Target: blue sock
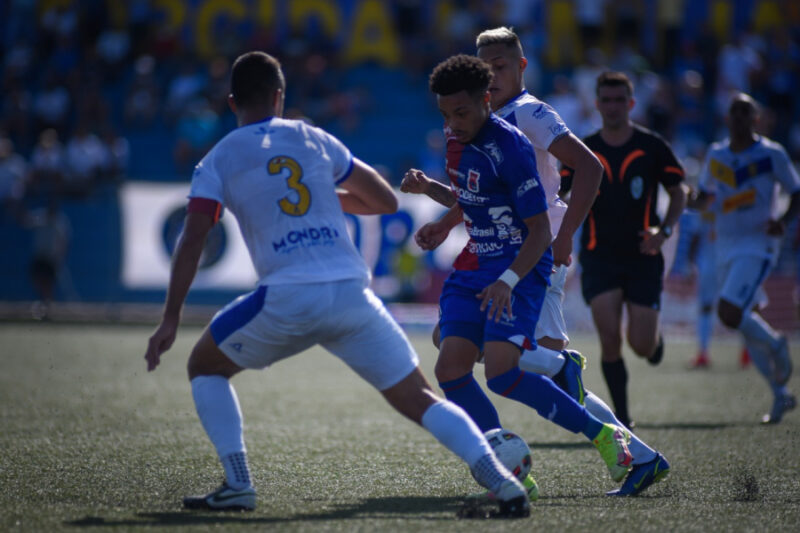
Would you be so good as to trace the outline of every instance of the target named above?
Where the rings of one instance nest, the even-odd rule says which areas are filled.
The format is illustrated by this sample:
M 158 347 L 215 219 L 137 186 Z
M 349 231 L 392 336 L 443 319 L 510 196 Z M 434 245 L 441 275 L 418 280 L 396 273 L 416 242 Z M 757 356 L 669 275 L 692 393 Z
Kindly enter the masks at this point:
M 507 372 L 488 380 L 487 384 L 491 390 L 501 395 L 518 401 L 535 409 L 541 416 L 574 433 L 581 432 L 590 439 L 596 437 L 603 427 L 602 423 L 582 406 L 553 383 L 551 379 L 541 375 L 525 372 L 516 367 Z
M 501 427 L 498 414 L 493 405 L 473 376 L 472 372 L 456 379 L 446 382 L 440 382 L 439 385 L 447 399 L 461 407 L 472 419 L 483 433 L 493 429 Z

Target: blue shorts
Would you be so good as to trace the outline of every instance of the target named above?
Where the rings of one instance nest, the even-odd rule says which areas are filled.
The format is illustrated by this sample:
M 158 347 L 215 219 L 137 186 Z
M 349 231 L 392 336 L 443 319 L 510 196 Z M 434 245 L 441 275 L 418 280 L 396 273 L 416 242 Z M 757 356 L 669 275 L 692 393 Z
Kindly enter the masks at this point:
M 510 342 L 521 348 L 528 341 L 531 346 L 535 346 L 535 330 L 541 311 L 547 287 L 545 283 L 520 290 L 519 286 L 515 288 L 512 294 L 512 307 L 513 319 L 509 320 L 505 312 L 500 321 L 487 320 L 488 310 L 480 311 L 481 300 L 475 297 L 484 287 L 469 286 L 455 282 L 452 275 L 445 283 L 440 298 L 440 319 L 439 323 L 441 340 L 451 335 L 471 340 L 482 352 L 484 343 L 488 341 L 503 341 Z

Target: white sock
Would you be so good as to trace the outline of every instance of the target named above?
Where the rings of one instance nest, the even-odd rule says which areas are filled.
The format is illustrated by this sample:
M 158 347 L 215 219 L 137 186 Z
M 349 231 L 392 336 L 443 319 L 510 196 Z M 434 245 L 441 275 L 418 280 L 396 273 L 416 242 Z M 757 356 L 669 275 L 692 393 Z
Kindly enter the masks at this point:
M 708 351 L 713 330 L 713 315 L 711 311 L 701 311 L 698 317 L 697 331 L 698 343 L 701 351 Z
M 221 376 L 198 376 L 191 380 L 192 392 L 198 416 L 224 467 L 228 484 L 234 488 L 244 488 L 250 484 L 243 433 L 243 425 L 242 416 L 237 396 L 229 380 Z
M 780 340 L 779 335 L 765 322 L 761 316 L 751 311 L 749 314 L 744 315 L 738 328 L 745 337 L 745 341 L 748 346 L 752 344 L 763 344 L 769 352 L 775 351 Z
M 559 372 L 565 363 L 565 357 L 559 352 L 538 345 L 534 350 L 524 350 L 521 356 L 519 363 L 520 368 L 525 371 L 545 375 L 551 378 Z
M 613 412 L 607 404 L 601 399 L 586 389 L 585 394 L 585 406 L 587 411 L 601 421 L 619 426 L 624 426 L 615 416 Z M 642 464 L 653 460 L 656 456 L 656 452 L 641 440 L 630 430 L 628 430 L 631 436 L 631 441 L 629 445 L 629 450 L 633 456 L 633 460 L 632 464 Z
M 422 425 L 443 445 L 467 463 L 474 478 L 479 484 L 493 492 L 497 492 L 504 481 L 508 479 L 513 479 L 513 475 L 498 461 L 487 441 L 474 421 L 458 405 L 446 400 L 442 400 L 429 407 L 422 417 Z
M 428 430 L 439 442 L 459 457 L 472 468 L 479 459 L 487 454 L 492 454 L 492 449 L 476 424 L 459 406 L 447 400 L 441 400 L 428 408 L 423 415 L 421 420 L 422 426 Z

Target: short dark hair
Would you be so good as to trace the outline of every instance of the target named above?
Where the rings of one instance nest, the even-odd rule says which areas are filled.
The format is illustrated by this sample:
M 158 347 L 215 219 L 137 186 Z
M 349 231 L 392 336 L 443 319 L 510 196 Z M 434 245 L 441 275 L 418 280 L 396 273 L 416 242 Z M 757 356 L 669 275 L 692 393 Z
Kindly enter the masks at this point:
M 606 86 L 611 87 L 626 86 L 629 96 L 633 96 L 634 87 L 632 82 L 628 76 L 625 73 L 617 71 L 604 71 L 598 77 L 596 83 L 596 93 L 599 92 L 599 89 Z
M 522 56 L 523 51 L 521 43 L 518 36 L 511 27 L 500 26 L 496 28 L 485 30 L 478 35 L 476 39 L 476 48 L 479 49 L 482 47 L 497 44 L 502 44 L 509 48 L 516 48 Z
M 435 67 L 429 79 L 430 90 L 437 95 L 445 96 L 457 93 L 463 90 L 467 91 L 470 95 L 482 94 L 487 91 L 493 76 L 489 65 L 475 56 L 460 54 L 444 60 Z
M 231 92 L 237 106 L 244 107 L 255 105 L 270 104 L 276 91 L 285 89 L 285 81 L 280 62 L 272 56 L 264 52 L 258 51 L 251 51 L 241 55 L 234 61 L 231 76 Z

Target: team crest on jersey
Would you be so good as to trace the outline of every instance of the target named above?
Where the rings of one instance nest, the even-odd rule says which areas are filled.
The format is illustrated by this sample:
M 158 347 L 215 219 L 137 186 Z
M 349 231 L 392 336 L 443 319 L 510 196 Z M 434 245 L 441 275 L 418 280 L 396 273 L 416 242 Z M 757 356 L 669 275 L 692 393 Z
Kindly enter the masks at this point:
M 503 155 L 496 142 L 493 141 L 484 145 L 484 149 L 489 152 L 490 156 L 495 160 L 496 164 L 501 164 L 504 159 Z
M 479 185 L 480 173 L 473 169 L 468 170 L 467 183 L 467 189 L 472 192 L 479 193 Z
M 631 194 L 633 198 L 637 200 L 641 198 L 643 193 L 644 187 L 644 179 L 640 176 L 635 176 L 631 181 L 630 188 Z

